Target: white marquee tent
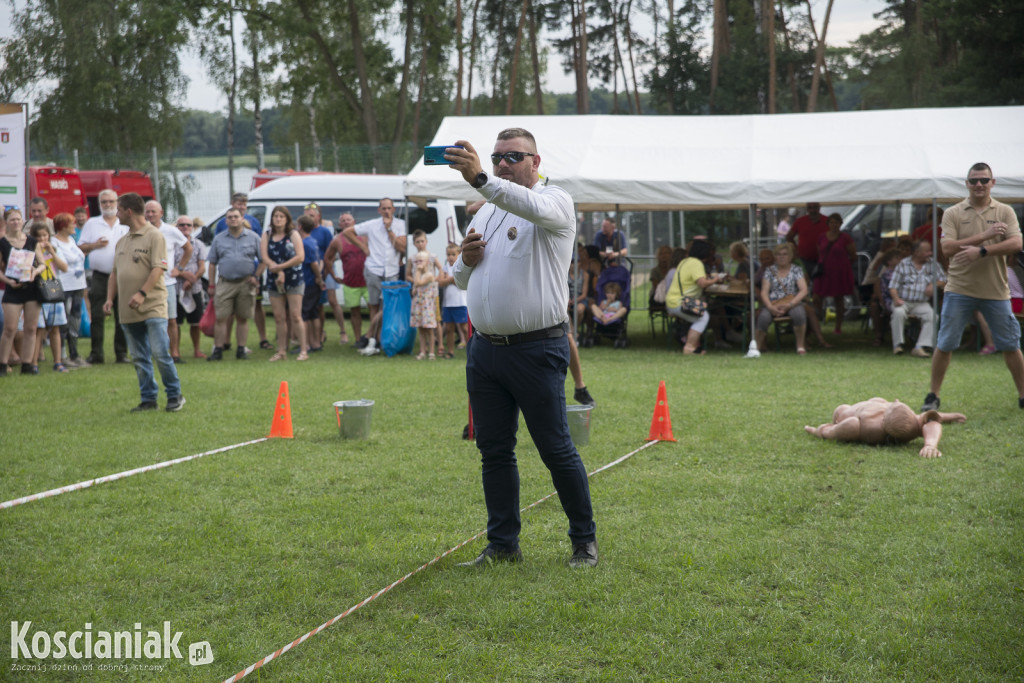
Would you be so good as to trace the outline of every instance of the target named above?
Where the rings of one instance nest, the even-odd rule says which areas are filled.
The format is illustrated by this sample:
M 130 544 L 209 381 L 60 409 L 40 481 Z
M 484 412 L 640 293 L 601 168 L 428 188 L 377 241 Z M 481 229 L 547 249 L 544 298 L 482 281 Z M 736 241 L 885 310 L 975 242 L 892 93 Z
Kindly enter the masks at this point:
M 1024 107 L 991 107 L 737 116 L 533 116 L 445 117 L 433 139 L 432 145 L 451 144 L 460 139 L 469 140 L 482 155 L 489 155 L 498 132 L 506 127 L 521 126 L 534 133 L 542 160 L 541 173 L 573 196 L 579 210 L 659 210 L 764 207 L 784 207 L 815 201 L 827 204 L 852 204 L 897 201 L 924 203 L 953 201 L 967 196 L 963 181 L 971 164 L 981 160 L 991 165 L 997 180 L 993 195 L 1004 200 L 1024 201 Z M 480 198 L 453 170 L 442 166 L 424 166 L 421 158 L 405 180 L 406 196 L 475 200 Z

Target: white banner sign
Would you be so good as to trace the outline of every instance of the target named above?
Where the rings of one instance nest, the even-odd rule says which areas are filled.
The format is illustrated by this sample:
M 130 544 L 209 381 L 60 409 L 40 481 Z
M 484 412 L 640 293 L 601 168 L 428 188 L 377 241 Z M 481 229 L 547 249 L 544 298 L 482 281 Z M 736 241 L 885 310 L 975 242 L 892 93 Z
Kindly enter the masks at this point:
M 5 207 L 17 207 L 24 211 L 27 205 L 25 184 L 26 178 L 26 105 L 20 104 L 0 103 L 0 203 Z

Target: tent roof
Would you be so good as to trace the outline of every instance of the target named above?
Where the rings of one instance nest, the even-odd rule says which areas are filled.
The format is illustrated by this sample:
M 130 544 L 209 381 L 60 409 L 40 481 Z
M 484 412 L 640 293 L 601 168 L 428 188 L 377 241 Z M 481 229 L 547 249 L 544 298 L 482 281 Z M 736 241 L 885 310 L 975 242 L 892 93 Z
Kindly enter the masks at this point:
M 1004 201 L 1024 201 L 1024 107 L 991 107 L 737 116 L 533 116 L 445 117 L 431 144 L 452 144 L 461 138 L 470 141 L 481 154 L 489 153 L 500 129 L 522 126 L 535 135 L 542 160 L 540 173 L 569 192 L 581 210 L 641 210 L 745 208 L 752 203 L 767 207 L 798 205 L 812 200 L 827 204 L 952 201 L 966 197 L 964 179 L 971 164 L 983 160 L 992 167 L 997 181 L 992 195 Z M 404 181 L 406 196 L 477 200 L 481 196 L 449 168 L 423 165 L 422 157 Z

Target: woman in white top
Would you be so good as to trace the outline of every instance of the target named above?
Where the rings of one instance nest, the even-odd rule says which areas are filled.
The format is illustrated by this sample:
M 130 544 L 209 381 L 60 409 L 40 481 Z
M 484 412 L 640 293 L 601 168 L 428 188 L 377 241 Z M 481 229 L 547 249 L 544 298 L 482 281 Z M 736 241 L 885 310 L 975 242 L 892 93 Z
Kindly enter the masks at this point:
M 81 323 L 83 302 L 87 286 L 85 272 L 85 255 L 74 240 L 75 223 L 73 216 L 67 213 L 61 213 L 54 217 L 55 236 L 53 244 L 61 258 L 67 265 L 67 270 L 57 272 L 65 293 L 65 304 L 67 323 L 60 326 L 60 337 L 67 350 L 68 359 L 67 365 L 71 367 L 84 367 L 89 365 L 79 354 L 77 344 Z

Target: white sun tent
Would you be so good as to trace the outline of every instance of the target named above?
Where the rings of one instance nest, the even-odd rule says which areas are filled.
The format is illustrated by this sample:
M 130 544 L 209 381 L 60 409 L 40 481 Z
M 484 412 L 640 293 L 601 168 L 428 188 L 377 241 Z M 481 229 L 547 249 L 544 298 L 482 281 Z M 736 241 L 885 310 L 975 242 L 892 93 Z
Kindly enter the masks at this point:
M 1024 201 L 1024 107 L 990 107 L 739 116 L 533 116 L 445 117 L 433 139 L 432 145 L 450 144 L 465 138 L 480 152 L 486 170 L 497 133 L 507 127 L 523 127 L 535 135 L 542 160 L 540 173 L 569 192 L 581 211 L 656 210 L 765 207 L 784 207 L 815 201 L 833 205 L 898 201 L 924 203 L 953 201 L 967 196 L 963 181 L 971 164 L 982 160 L 992 166 L 997 181 L 992 195 L 1006 201 Z M 406 196 L 476 200 L 481 196 L 466 184 L 458 173 L 444 166 L 423 166 L 422 157 L 404 181 Z

